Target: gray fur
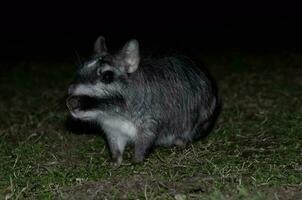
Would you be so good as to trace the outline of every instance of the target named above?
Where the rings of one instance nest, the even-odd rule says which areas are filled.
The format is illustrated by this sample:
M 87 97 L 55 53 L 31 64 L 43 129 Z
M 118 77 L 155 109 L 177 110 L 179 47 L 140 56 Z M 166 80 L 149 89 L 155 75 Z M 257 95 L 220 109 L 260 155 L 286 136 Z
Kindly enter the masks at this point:
M 209 132 L 215 121 L 219 110 L 219 101 L 216 90 L 215 83 L 188 58 L 181 56 L 173 56 L 154 59 L 150 58 L 140 58 L 137 41 L 131 39 L 119 53 L 111 55 L 104 51 L 105 44 L 98 40 L 96 41 L 102 44 L 102 48 L 98 48 L 97 43 L 95 45 L 95 49 L 103 49 L 100 55 L 95 55 L 93 59 L 85 63 L 78 71 L 77 77 L 73 83 L 69 88 L 69 94 L 71 97 L 75 96 L 86 95 L 93 98 L 104 99 L 108 99 L 114 103 L 117 97 L 123 99 L 123 103 L 111 104 L 106 107 L 102 106 L 96 106 L 89 110 L 81 110 L 73 109 L 68 100 L 67 104 L 72 115 L 76 118 L 89 121 L 93 121 L 101 125 L 106 135 L 113 159 L 118 165 L 121 163 L 124 149 L 127 144 L 133 144 L 135 149 L 134 162 L 141 162 L 150 148 L 156 145 L 168 146 L 182 144 L 201 138 Z M 103 83 L 99 75 L 107 70 L 112 70 L 115 75 L 114 82 L 107 84 Z M 125 56 L 124 50 L 130 44 L 132 45 L 130 55 Z M 132 58 L 132 67 L 127 58 Z M 102 36 L 101 41 L 105 41 Z

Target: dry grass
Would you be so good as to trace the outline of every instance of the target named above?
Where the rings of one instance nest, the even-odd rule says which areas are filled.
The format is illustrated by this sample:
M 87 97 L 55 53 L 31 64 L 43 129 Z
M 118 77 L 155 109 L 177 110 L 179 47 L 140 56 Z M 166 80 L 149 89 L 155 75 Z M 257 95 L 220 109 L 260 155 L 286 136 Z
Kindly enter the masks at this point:
M 208 55 L 202 57 L 218 80 L 224 104 L 222 113 L 214 131 L 209 137 L 202 141 L 189 145 L 185 148 L 156 149 L 142 165 L 132 165 L 130 161 L 131 151 L 126 152 L 125 163 L 118 169 L 112 169 L 108 162 L 109 155 L 102 136 L 89 129 L 75 133 L 66 130 L 65 124 L 67 113 L 62 102 L 66 90 L 66 86 L 73 73 L 73 65 L 66 63 L 32 62 L 26 61 L 8 65 L 2 65 L 0 71 L 0 122 L 0 199 L 105 199 L 138 199 L 253 199 L 301 199 L 302 191 L 302 136 L 301 132 L 302 122 L 302 107 L 300 101 L 302 97 L 302 55 L 293 51 L 262 55 L 233 53 L 221 55 Z

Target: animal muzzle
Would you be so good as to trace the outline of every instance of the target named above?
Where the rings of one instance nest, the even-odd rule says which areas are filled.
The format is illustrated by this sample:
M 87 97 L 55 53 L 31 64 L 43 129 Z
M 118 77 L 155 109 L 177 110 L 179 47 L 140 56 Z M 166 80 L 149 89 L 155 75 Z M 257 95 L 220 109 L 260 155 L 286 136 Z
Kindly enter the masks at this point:
M 66 99 L 66 104 L 70 112 L 78 110 L 80 110 L 81 107 L 80 98 L 79 96 L 71 96 Z
M 70 112 L 77 111 L 84 111 L 93 110 L 99 108 L 101 108 L 101 105 L 105 103 L 103 103 L 104 100 L 96 97 L 92 97 L 83 95 L 77 96 L 71 95 L 73 96 L 68 97 L 66 101 L 66 104 Z

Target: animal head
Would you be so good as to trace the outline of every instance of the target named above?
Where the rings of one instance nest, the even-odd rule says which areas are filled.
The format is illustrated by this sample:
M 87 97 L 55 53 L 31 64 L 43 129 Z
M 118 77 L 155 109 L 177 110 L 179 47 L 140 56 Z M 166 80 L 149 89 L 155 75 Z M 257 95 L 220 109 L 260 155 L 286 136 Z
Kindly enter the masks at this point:
M 69 96 L 66 102 L 68 108 L 73 117 L 84 120 L 91 120 L 97 117 L 102 111 L 101 106 L 112 104 L 118 100 L 118 101 L 122 100 L 120 93 L 125 85 L 130 74 L 135 72 L 138 69 L 140 60 L 138 41 L 133 39 L 129 41 L 115 54 L 108 53 L 104 37 L 100 35 L 95 42 L 94 47 L 94 54 L 91 59 L 85 62 L 79 67 L 74 80 L 70 85 L 68 89 L 68 94 Z

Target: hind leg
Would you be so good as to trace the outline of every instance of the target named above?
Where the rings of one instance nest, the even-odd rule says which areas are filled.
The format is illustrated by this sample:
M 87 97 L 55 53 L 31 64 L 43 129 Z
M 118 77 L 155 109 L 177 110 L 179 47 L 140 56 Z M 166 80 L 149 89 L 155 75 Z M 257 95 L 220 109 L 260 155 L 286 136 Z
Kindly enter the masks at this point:
M 196 141 L 204 138 L 208 136 L 208 135 L 212 129 L 213 128 L 213 124 L 209 119 L 208 121 L 201 123 L 196 126 L 192 132 L 192 135 L 191 133 L 190 137 L 192 141 Z

